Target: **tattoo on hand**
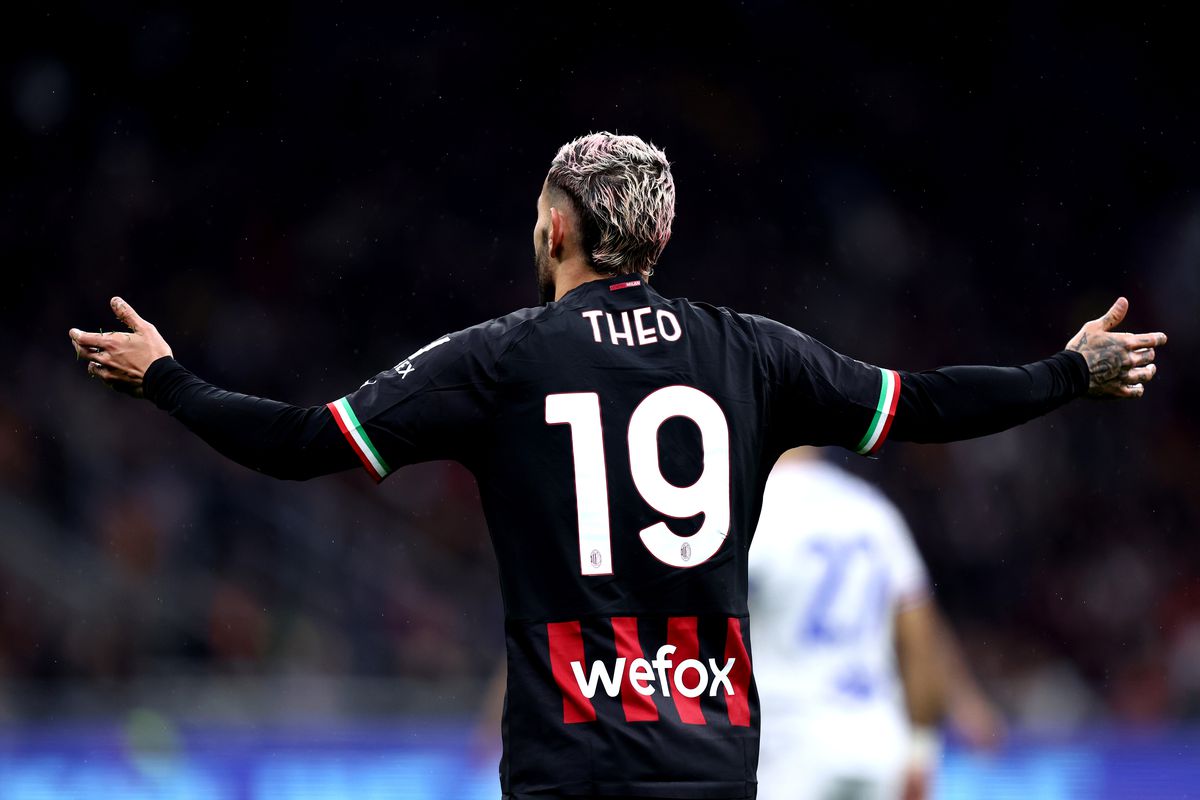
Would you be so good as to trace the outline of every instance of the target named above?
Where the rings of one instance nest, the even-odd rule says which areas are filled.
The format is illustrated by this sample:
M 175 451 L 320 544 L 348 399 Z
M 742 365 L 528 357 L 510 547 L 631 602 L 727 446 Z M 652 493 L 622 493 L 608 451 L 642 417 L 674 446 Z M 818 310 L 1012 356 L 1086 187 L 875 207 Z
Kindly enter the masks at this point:
M 1145 383 L 1153 379 L 1157 369 L 1154 364 L 1156 348 L 1165 344 L 1168 338 L 1161 332 L 1137 334 L 1125 333 L 1114 330 L 1124 318 L 1128 309 L 1128 300 L 1119 297 L 1106 314 L 1086 324 L 1067 345 L 1067 349 L 1080 353 L 1084 357 L 1089 373 L 1088 393 L 1093 396 L 1124 397 L 1141 397 L 1145 390 Z
M 1101 389 L 1105 384 L 1110 384 L 1119 380 L 1123 371 L 1123 360 L 1127 351 L 1123 342 L 1112 335 L 1100 334 L 1090 335 L 1084 332 L 1078 342 L 1073 343 L 1069 348 L 1083 355 L 1088 365 L 1090 375 L 1089 390 Z

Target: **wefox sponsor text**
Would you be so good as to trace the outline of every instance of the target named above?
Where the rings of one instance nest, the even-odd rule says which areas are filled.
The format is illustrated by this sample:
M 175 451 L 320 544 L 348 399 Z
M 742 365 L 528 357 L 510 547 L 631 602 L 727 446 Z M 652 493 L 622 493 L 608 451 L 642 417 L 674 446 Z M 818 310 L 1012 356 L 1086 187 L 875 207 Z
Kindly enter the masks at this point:
M 630 661 L 624 657 L 617 657 L 611 670 L 600 660 L 593 662 L 589 673 L 585 675 L 582 661 L 571 661 L 571 668 L 582 695 L 591 700 L 601 686 L 609 697 L 619 696 L 627 663 L 629 683 L 640 695 L 654 695 L 656 680 L 664 696 L 670 696 L 672 687 L 685 697 L 699 697 L 708 687 L 710 696 L 716 696 L 719 688 L 723 688 L 726 695 L 734 695 L 735 691 L 729 677 L 736 663 L 736 658 L 727 658 L 723 666 L 718 666 L 716 659 L 708 658 L 706 663 L 696 659 L 686 659 L 675 665 L 669 657 L 677 650 L 675 646 L 668 644 L 660 647 L 653 662 L 639 657 Z

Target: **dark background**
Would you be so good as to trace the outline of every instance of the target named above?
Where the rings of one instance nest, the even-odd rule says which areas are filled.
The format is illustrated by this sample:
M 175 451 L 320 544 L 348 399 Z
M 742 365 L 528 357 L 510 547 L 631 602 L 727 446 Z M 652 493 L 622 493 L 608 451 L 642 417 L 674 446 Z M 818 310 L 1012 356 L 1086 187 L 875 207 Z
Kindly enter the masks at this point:
M 378 489 L 361 473 L 284 485 L 224 462 L 159 411 L 103 390 L 74 360 L 66 329 L 112 327 L 107 299 L 118 292 L 161 329 L 181 361 L 218 385 L 304 404 L 327 402 L 439 335 L 535 302 L 531 233 L 540 183 L 559 144 L 594 129 L 638 134 L 665 148 L 674 165 L 679 217 L 654 281 L 659 291 L 773 316 L 863 360 L 909 370 L 954 363 L 1020 363 L 1049 355 L 1121 293 L 1131 299 L 1130 330 L 1167 330 L 1158 376 L 1141 402 L 1083 403 L 1005 435 L 948 446 L 890 445 L 878 462 L 830 453 L 885 489 L 908 516 L 946 609 L 984 682 L 1022 725 L 1060 727 L 1098 719 L 1153 722 L 1200 715 L 1200 438 L 1188 398 L 1200 394 L 1195 355 L 1200 328 L 1200 108 L 1193 32 L 1183 18 L 1126 5 L 1118 13 L 1029 2 L 971 17 L 959 11 L 714 3 L 667 11 L 652 4 L 479 10 L 304 10 L 253 4 L 225 11 L 103 3 L 82 11 L 54 5 L 26 9 L 0 26 L 4 379 L 0 384 L 0 715 L 37 720 L 112 712 L 137 699 L 179 714 L 219 716 L 471 709 L 500 652 L 501 632 L 494 564 L 470 475 L 453 464 L 406 468 Z

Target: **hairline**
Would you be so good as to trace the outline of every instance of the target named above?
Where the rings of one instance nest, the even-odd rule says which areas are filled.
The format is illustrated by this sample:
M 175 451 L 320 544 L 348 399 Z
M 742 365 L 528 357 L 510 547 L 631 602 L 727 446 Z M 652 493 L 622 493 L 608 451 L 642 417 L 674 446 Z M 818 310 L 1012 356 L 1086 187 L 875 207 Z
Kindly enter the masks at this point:
M 600 230 L 599 221 L 594 214 L 583 202 L 574 191 L 558 182 L 552 176 L 548 175 L 545 182 L 548 192 L 548 199 L 552 199 L 551 195 L 557 194 L 569 204 L 578 222 L 580 245 L 585 260 L 592 271 L 601 276 L 632 274 L 639 273 L 636 269 L 624 272 L 619 271 L 610 273 L 600 270 L 593 260 L 587 241 L 589 232 L 598 234 Z

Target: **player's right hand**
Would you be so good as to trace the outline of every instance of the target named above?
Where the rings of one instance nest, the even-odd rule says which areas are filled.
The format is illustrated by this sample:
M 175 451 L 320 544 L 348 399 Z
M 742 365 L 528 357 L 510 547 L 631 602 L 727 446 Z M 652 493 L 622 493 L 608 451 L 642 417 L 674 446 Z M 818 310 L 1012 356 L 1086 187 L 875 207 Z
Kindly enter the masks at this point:
M 1090 375 L 1088 394 L 1092 396 L 1128 398 L 1143 396 L 1145 383 L 1150 381 L 1156 375 L 1155 348 L 1168 342 L 1166 335 L 1162 332 L 1135 334 L 1115 332 L 1114 328 L 1123 320 L 1128 310 L 1129 304 L 1125 297 L 1119 297 L 1104 316 L 1085 324 L 1065 348 L 1078 352 L 1086 359 Z
M 92 333 L 73 328 L 68 332 L 78 357 L 87 360 L 89 374 L 100 379 L 111 388 L 140 397 L 145 372 L 154 361 L 164 356 L 172 356 L 172 351 L 155 326 L 141 318 L 131 306 L 119 297 L 113 297 L 110 304 L 115 316 L 129 328 L 129 332 L 112 332 Z

